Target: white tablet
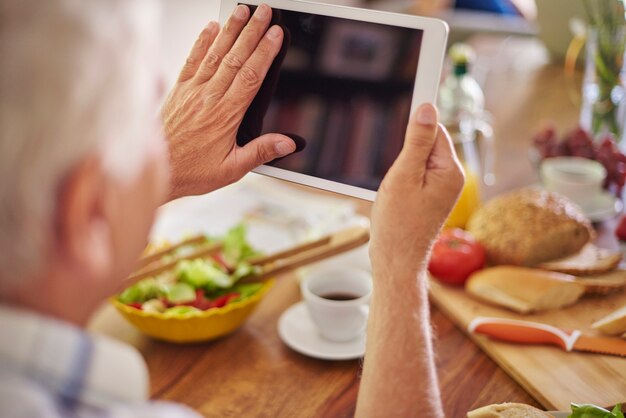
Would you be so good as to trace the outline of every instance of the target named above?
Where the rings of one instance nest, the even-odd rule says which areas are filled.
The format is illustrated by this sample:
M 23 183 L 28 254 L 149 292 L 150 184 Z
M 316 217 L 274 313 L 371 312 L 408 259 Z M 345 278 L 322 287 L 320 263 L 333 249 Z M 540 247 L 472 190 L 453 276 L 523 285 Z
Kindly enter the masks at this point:
M 264 133 L 275 132 L 287 134 L 296 140 L 299 149 L 293 154 L 257 168 L 255 172 L 297 183 L 373 201 L 382 179 L 401 149 L 411 110 L 426 102 L 435 103 L 445 50 L 448 28 L 442 20 L 293 0 L 221 0 L 220 22 L 224 24 L 238 3 L 249 5 L 253 11 L 259 3 L 266 3 L 273 8 L 273 23 L 281 26 L 285 33 L 283 47 L 240 127 L 237 140 L 241 146 Z

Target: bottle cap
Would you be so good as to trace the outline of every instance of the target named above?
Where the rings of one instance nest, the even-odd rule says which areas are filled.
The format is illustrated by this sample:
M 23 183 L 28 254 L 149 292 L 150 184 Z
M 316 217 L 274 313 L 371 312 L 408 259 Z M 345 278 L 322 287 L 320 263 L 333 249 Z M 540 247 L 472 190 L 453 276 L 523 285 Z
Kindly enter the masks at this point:
M 461 43 L 457 43 L 452 45 L 448 53 L 449 56 L 454 66 L 454 75 L 463 75 L 467 73 L 470 65 L 475 59 L 475 54 L 473 50 L 469 45 Z

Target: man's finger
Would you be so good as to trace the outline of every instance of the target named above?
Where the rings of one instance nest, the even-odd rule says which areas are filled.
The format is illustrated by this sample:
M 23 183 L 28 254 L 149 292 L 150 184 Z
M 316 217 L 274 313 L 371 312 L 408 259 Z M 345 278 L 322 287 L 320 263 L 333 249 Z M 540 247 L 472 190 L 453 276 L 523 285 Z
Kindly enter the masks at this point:
M 295 144 L 289 137 L 278 134 L 267 134 L 255 139 L 247 144 L 243 147 L 237 150 L 236 162 L 237 166 L 236 170 L 241 176 L 253 169 L 261 165 L 269 162 L 273 160 L 290 154 L 294 152 L 296 148 Z
M 231 50 L 225 55 L 220 66 L 211 81 L 211 88 L 221 94 L 226 92 L 239 72 L 255 50 L 268 28 L 272 14 L 271 8 L 265 4 L 261 4 L 256 10 L 254 14 L 239 36 Z
M 283 30 L 278 26 L 274 24 L 263 37 L 255 50 L 239 71 L 224 96 L 227 103 L 231 103 L 244 112 L 250 104 L 261 86 L 264 79 L 275 58 L 279 52 L 283 39 Z
M 238 5 L 228 20 L 207 52 L 194 78 L 197 83 L 203 83 L 209 80 L 217 71 L 225 55 L 229 52 L 248 20 L 250 12 L 248 7 L 244 5 Z
M 194 44 L 186 61 L 179 75 L 178 82 L 183 82 L 193 77 L 196 73 L 208 50 L 217 36 L 219 31 L 219 24 L 216 22 L 210 22 L 203 30 Z

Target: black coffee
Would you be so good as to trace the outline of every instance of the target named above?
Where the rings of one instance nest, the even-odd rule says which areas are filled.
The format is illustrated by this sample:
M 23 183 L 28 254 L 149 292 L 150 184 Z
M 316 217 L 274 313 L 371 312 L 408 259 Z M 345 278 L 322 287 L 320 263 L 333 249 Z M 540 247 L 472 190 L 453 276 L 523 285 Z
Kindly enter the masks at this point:
M 339 301 L 343 301 L 356 299 L 360 297 L 360 296 L 348 293 L 343 293 L 338 292 L 334 293 L 330 293 L 318 295 L 321 297 L 325 299 Z

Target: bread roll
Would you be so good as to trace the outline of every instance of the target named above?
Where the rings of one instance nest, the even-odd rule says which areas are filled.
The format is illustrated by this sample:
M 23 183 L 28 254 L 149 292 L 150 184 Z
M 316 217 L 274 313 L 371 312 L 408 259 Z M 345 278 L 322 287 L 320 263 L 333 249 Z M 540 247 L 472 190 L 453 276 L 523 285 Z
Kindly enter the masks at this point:
M 554 418 L 554 416 L 531 406 L 525 404 L 515 403 L 505 403 L 501 404 L 497 404 L 485 406 L 467 413 L 467 418 L 546 418 L 550 417 Z
M 568 306 L 576 302 L 585 293 L 585 286 L 576 282 L 575 277 L 559 273 L 527 268 L 510 266 L 499 266 L 479 271 L 470 276 L 465 286 L 466 291 L 472 295 L 482 300 L 523 314 Z
M 504 264 L 524 266 L 534 266 L 542 262 L 561 258 L 576 253 L 592 238 L 593 230 L 589 221 L 579 207 L 561 195 L 535 189 L 527 188 L 508 193 L 492 199 L 472 215 L 467 224 L 467 229 L 486 249 L 489 261 L 494 264 Z
M 606 334 L 611 335 L 620 335 L 626 333 L 626 306 L 625 306 L 599 320 L 592 325 L 593 328 L 597 329 Z

